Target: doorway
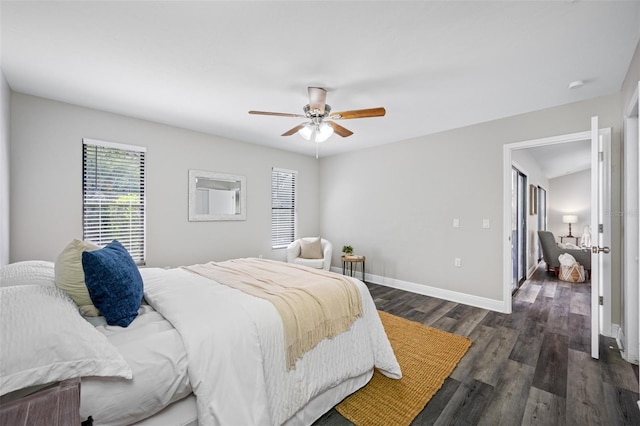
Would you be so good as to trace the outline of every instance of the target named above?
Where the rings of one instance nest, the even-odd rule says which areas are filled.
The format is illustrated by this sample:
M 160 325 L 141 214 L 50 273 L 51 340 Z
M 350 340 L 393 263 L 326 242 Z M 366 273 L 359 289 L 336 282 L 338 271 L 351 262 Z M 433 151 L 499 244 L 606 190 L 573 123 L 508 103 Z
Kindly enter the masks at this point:
M 576 133 L 507 144 L 503 146 L 503 226 L 504 233 L 503 246 L 503 312 L 512 313 L 512 291 L 514 272 L 513 268 L 512 251 L 513 230 L 512 221 L 513 214 L 512 207 L 513 163 L 512 152 L 524 149 L 556 145 L 564 147 L 579 141 L 588 141 L 592 139 L 591 131 L 585 131 Z M 603 297 L 603 305 L 595 309 L 601 313 L 595 317 L 602 320 L 599 327 L 603 335 L 611 336 L 611 266 L 610 257 L 608 257 L 603 280 L 598 293 Z M 596 132 L 607 140 L 610 147 L 611 133 L 611 128 L 601 129 Z M 537 252 L 532 248 L 531 258 L 537 257 Z M 538 211 L 545 212 L 549 208 L 542 208 L 538 207 Z M 530 222 L 530 226 L 536 226 L 537 222 Z M 608 232 L 610 232 L 610 226 L 605 226 Z M 598 294 L 593 297 L 597 300 Z M 610 165 L 610 157 L 607 161 Z
M 514 294 L 526 279 L 527 265 L 526 259 L 527 235 L 526 217 L 527 219 L 526 202 L 527 177 L 519 170 L 515 167 L 512 167 L 511 222 L 512 229 L 511 234 L 511 250 L 512 270 L 511 293 Z

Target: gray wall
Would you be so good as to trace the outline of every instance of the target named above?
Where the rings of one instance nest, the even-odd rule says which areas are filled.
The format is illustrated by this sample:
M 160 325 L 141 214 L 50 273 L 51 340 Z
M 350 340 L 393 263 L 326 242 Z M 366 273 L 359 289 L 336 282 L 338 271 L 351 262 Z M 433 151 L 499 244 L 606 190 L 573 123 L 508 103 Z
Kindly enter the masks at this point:
M 9 243 L 10 239 L 9 207 L 10 193 L 9 181 L 10 173 L 9 151 L 10 143 L 10 104 L 11 92 L 4 74 L 0 70 L 0 266 L 6 265 L 9 261 L 10 257 L 10 247 Z
M 577 236 L 582 236 L 584 228 L 590 224 L 591 206 L 591 170 L 586 170 L 581 172 L 571 174 L 555 178 L 549 181 L 548 205 L 548 230 L 554 233 L 557 241 L 560 242 L 560 236 L 566 236 L 568 233 L 568 224 L 562 223 L 562 216 L 566 214 L 574 214 L 578 216 L 578 223 L 572 225 L 572 235 Z M 564 242 L 577 243 L 574 239 L 564 239 Z
M 29 259 L 53 260 L 72 238 L 82 238 L 82 144 L 83 137 L 147 147 L 147 265 L 152 266 L 173 266 L 213 260 L 262 255 L 266 258 L 285 259 L 284 250 L 272 251 L 270 243 L 271 212 L 270 185 L 271 167 L 299 170 L 298 218 L 300 235 L 319 235 L 319 163 L 313 158 L 154 123 L 13 92 L 11 99 L 11 262 Z M 188 169 L 197 169 L 247 176 L 247 220 L 227 222 L 188 222 Z
M 620 98 L 619 94 L 521 115 L 320 160 L 158 124 L 20 94 L 11 93 L 11 261 L 40 258 L 52 260 L 70 239 L 81 236 L 81 139 L 85 137 L 148 147 L 148 265 L 167 266 L 261 254 L 268 258 L 285 259 L 282 251 L 270 251 L 270 202 L 269 179 L 271 166 L 300 170 L 299 229 L 301 235 L 320 235 L 331 240 L 336 248 L 332 265 L 339 265 L 339 249 L 344 243 L 353 245 L 356 253 L 367 255 L 367 271 L 380 276 L 498 301 L 502 300 L 502 172 L 503 144 L 588 130 L 591 115 L 599 115 L 601 127 L 612 127 L 613 209 L 620 209 Z M 244 222 L 191 223 L 187 221 L 187 170 L 191 168 L 246 175 L 248 186 L 248 219 Z M 614 298 L 612 322 L 619 323 L 620 257 L 614 252 L 612 294 Z M 613 218 L 614 250 L 620 245 L 620 219 Z M 462 268 L 453 268 L 454 257 L 462 258 Z M 461 228 L 451 227 L 453 218 L 460 218 Z M 490 229 L 481 228 L 485 218 L 491 221 Z
M 496 300 L 503 300 L 503 237 L 502 233 L 503 144 L 590 130 L 590 116 L 599 115 L 601 127 L 612 127 L 612 156 L 614 205 L 620 205 L 620 139 L 621 119 L 620 98 L 617 94 L 587 101 L 529 113 L 338 156 L 322 159 L 320 178 L 321 231 L 336 247 L 349 242 L 356 253 L 367 255 L 367 271 L 375 275 Z M 619 254 L 613 265 L 614 272 L 613 283 L 619 289 L 620 272 Z M 614 247 L 620 245 L 620 224 L 613 218 Z M 452 228 L 452 218 L 460 218 L 461 228 Z M 482 229 L 483 218 L 490 219 L 491 229 Z M 456 256 L 462 260 L 462 268 L 453 267 Z M 333 265 L 340 263 L 336 252 Z M 619 317 L 619 305 L 614 310 Z

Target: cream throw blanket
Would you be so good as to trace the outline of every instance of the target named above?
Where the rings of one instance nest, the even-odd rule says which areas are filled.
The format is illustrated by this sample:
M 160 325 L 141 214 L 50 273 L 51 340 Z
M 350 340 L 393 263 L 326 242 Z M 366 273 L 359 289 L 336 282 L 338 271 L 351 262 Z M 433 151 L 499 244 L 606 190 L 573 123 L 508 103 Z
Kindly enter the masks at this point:
M 338 274 L 297 265 L 270 260 L 250 258 L 246 259 L 236 259 L 218 263 L 212 262 L 184 267 L 185 269 L 257 297 L 269 300 L 281 316 L 283 323 L 288 369 L 294 368 L 296 360 L 326 337 L 331 338 L 349 329 L 354 320 L 362 315 L 362 303 L 358 289 L 349 279 Z

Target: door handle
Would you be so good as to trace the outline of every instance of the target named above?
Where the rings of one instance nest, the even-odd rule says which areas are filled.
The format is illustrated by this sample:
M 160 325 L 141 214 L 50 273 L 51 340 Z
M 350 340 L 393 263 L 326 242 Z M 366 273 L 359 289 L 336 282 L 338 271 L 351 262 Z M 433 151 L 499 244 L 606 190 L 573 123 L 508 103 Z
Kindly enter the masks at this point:
M 597 254 L 601 252 L 608 254 L 610 253 L 610 248 L 605 246 L 605 247 L 592 246 L 592 253 Z

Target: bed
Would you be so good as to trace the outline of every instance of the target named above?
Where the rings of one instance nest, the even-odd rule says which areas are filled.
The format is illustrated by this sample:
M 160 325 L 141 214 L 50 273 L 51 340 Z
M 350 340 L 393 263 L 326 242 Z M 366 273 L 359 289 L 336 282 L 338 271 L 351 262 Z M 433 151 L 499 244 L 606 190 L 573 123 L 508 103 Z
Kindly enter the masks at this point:
M 361 302 L 361 312 L 345 332 L 321 340 L 293 362 L 289 362 L 283 320 L 272 303 L 185 268 L 141 268 L 139 272 L 144 284 L 144 298 L 129 326 L 108 325 L 104 317 L 82 316 L 74 300 L 55 286 L 54 262 L 28 261 L 8 265 L 0 269 L 1 336 L 0 371 L 3 398 L 19 392 L 18 386 L 31 388 L 81 375 L 80 418 L 84 420 L 91 416 L 95 425 L 309 425 L 344 398 L 366 384 L 376 368 L 388 377 L 401 378 L 401 372 L 367 288 L 361 281 L 349 277 Z M 253 260 L 266 267 L 273 261 Z M 34 359 L 22 355 L 35 352 Z M 70 351 L 58 350 L 62 344 Z

